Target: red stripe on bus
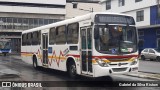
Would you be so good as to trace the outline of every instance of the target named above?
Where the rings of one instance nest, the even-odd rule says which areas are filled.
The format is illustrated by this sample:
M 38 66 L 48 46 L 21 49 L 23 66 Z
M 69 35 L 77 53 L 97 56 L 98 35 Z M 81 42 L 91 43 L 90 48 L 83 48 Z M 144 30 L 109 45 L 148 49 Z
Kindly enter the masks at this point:
M 92 56 L 92 58 L 97 58 L 95 57 L 100 58 L 105 58 L 109 59 L 120 58 L 125 58 L 138 57 L 138 55 L 125 55 L 121 56 Z
M 125 55 L 123 56 L 92 56 L 92 58 L 105 58 L 109 59 L 120 58 L 125 58 L 138 57 L 138 55 Z M 70 54 L 66 56 L 80 57 L 80 55 L 76 55 Z
M 35 54 L 33 53 L 39 54 L 36 52 L 20 52 L 23 54 Z
M 79 55 L 69 54 L 66 56 L 72 56 L 78 58 L 81 56 Z

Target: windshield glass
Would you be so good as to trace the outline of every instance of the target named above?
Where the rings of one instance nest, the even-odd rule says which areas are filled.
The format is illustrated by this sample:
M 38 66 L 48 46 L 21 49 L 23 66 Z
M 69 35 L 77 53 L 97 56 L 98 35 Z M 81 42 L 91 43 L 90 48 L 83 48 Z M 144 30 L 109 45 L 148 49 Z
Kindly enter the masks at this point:
M 132 53 L 136 51 L 137 51 L 137 43 L 136 28 L 132 26 L 127 26 L 111 25 L 95 25 L 94 38 L 95 36 L 95 46 L 96 50 L 100 52 L 101 53 L 115 54 L 126 53 Z
M 9 41 L 0 41 L 0 49 L 10 49 L 11 48 L 10 43 Z

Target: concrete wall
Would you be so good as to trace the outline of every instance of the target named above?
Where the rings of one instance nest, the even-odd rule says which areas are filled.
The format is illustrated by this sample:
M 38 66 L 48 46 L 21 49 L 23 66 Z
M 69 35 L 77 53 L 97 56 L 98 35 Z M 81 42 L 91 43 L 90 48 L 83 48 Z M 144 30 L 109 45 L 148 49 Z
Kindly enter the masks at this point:
M 27 7 L 13 6 L 0 6 L 0 12 L 5 12 L 20 13 L 28 13 L 43 14 L 66 14 L 66 12 L 65 8 L 48 8 L 34 7 Z
M 151 6 L 156 5 L 156 0 L 143 0 L 139 2 L 135 2 L 135 0 L 125 0 L 125 5 L 124 6 L 120 6 L 118 5 L 119 3 L 118 4 L 119 0 L 111 0 L 111 8 L 112 9 L 108 10 L 107 11 L 112 12 L 119 12 L 123 13 L 134 10 L 145 8 L 147 8 Z M 106 6 L 106 2 L 105 1 L 107 0 L 102 0 L 101 3 L 103 7 L 102 6 L 102 11 L 106 11 Z
M 0 1 L 4 1 L 7 2 L 5 1 L 10 2 L 18 2 L 31 3 L 37 3 L 48 4 L 52 4 L 65 5 L 66 4 L 66 0 L 46 0 L 48 1 L 44 0 L 0 0 Z
M 135 0 L 125 0 L 125 5 L 123 6 L 119 6 L 119 0 L 111 0 L 111 9 L 107 10 L 106 9 L 106 0 L 101 0 L 100 4 L 102 5 L 102 11 L 112 12 L 123 13 L 128 14 L 133 16 L 136 22 L 136 11 L 137 13 L 137 11 L 144 10 L 144 21 L 137 22 L 136 23 L 137 27 L 142 27 L 150 25 L 150 6 L 156 5 L 156 0 L 143 0 L 139 2 L 135 2 Z
M 102 7 L 100 6 L 103 6 L 98 3 L 83 3 L 77 2 L 77 8 L 73 8 L 73 4 L 71 3 L 67 3 L 66 6 L 66 19 L 72 18 L 77 16 L 82 15 L 89 13 L 90 13 L 90 12 L 92 9 L 92 7 L 94 12 L 98 12 L 101 11 Z M 80 9 L 85 9 L 83 10 L 78 10 Z M 85 11 L 85 10 L 89 10 L 90 11 Z

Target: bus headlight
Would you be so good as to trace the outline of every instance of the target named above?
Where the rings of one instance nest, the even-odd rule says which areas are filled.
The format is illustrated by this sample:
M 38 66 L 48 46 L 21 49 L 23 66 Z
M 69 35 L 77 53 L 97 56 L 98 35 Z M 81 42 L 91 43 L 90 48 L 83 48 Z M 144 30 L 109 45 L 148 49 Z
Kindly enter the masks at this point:
M 132 61 L 130 65 L 136 65 L 138 62 L 136 58 L 134 61 Z
M 103 60 L 97 58 L 96 61 L 100 66 L 104 67 L 108 67 L 108 63 L 107 63 Z

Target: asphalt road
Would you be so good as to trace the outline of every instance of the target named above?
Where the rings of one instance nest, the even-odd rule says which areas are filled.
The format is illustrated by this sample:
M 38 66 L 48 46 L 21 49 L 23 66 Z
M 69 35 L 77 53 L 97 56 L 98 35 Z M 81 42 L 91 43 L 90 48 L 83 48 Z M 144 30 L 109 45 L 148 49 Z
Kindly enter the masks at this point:
M 160 90 L 160 87 L 110 87 L 110 85 L 106 85 L 105 87 L 102 87 L 98 84 L 104 84 L 100 81 L 105 81 L 109 79 L 111 81 L 109 82 L 124 81 L 154 81 L 156 80 L 142 78 L 136 77 L 127 76 L 123 75 L 114 75 L 110 77 L 106 77 L 95 79 L 88 78 L 79 76 L 77 79 L 72 79 L 68 77 L 67 73 L 54 70 L 40 68 L 39 70 L 35 70 L 31 65 L 25 63 L 19 59 L 17 59 L 15 58 L 19 56 L 11 56 L 3 57 L 5 56 L 0 56 L 0 81 L 54 81 L 49 83 L 54 84 L 61 82 L 64 82 L 68 84 L 72 84 L 77 83 L 74 81 L 89 81 L 87 84 L 86 82 L 84 87 L 83 84 L 82 86 L 78 84 L 82 84 L 82 83 L 75 84 L 79 86 L 75 86 L 71 85 L 71 87 L 67 87 L 63 86 L 62 87 L 58 86 L 52 87 L 34 88 L 7 88 L 9 89 L 0 88 L 0 90 L 118 90 L 129 90 L 127 89 L 134 90 Z M 95 85 L 95 86 L 88 84 L 90 83 L 92 84 L 93 82 L 97 82 L 98 86 Z M 72 81 L 71 83 L 65 81 Z M 112 83 L 110 84 L 115 84 L 113 83 Z
M 139 67 L 139 71 L 144 72 L 152 73 L 156 73 L 160 74 L 160 62 L 147 60 L 140 60 Z

